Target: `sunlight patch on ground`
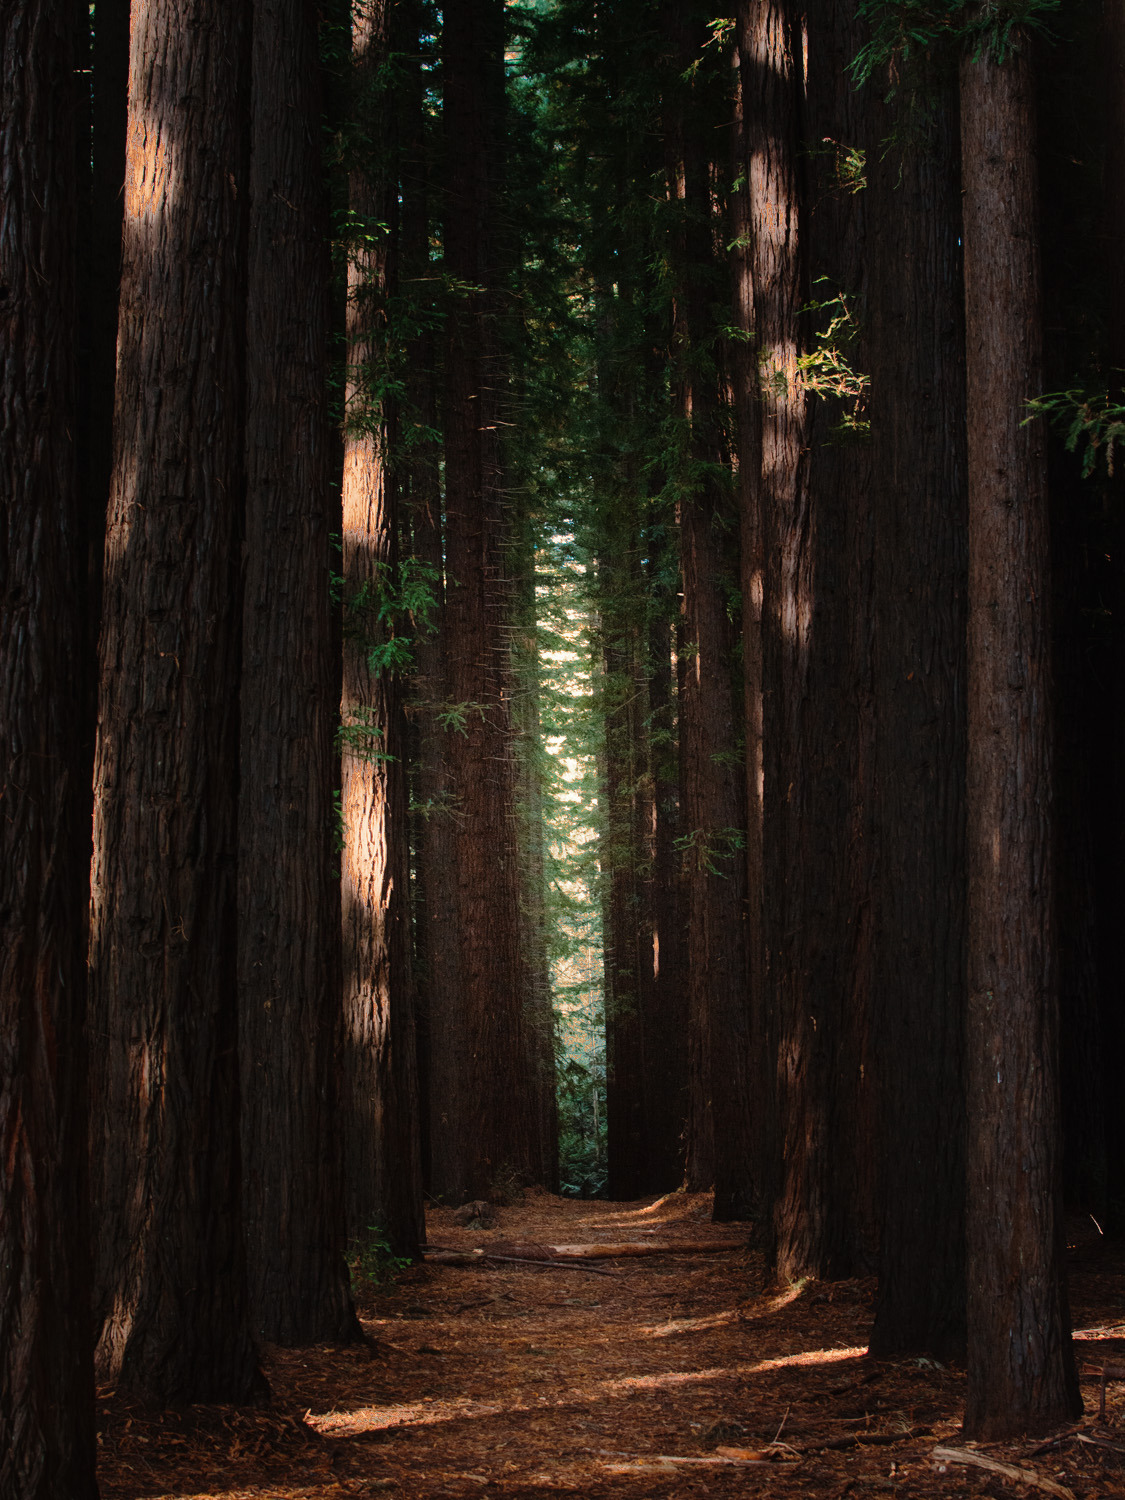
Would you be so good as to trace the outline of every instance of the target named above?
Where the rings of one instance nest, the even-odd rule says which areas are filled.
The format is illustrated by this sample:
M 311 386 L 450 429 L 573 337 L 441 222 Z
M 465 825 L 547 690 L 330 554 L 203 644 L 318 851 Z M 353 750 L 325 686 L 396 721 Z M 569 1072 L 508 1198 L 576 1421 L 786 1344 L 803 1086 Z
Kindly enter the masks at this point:
M 741 1316 L 738 1308 L 721 1311 L 698 1318 L 676 1319 L 659 1324 L 639 1327 L 637 1331 L 640 1336 L 655 1339 L 672 1337 L 682 1333 L 709 1331 L 738 1322 Z
M 487 1402 L 467 1397 L 388 1406 L 367 1406 L 347 1412 L 307 1413 L 305 1421 L 324 1436 L 341 1436 L 405 1426 L 427 1425 L 494 1416 L 516 1412 L 542 1410 L 549 1405 L 585 1405 L 607 1397 L 627 1396 L 631 1393 L 688 1387 L 738 1377 L 744 1378 L 787 1368 L 831 1364 L 865 1356 L 866 1346 L 856 1346 L 839 1349 L 823 1349 L 776 1357 L 756 1362 L 611 1379 L 561 1391 L 555 1398 L 538 1397 L 535 1401 Z

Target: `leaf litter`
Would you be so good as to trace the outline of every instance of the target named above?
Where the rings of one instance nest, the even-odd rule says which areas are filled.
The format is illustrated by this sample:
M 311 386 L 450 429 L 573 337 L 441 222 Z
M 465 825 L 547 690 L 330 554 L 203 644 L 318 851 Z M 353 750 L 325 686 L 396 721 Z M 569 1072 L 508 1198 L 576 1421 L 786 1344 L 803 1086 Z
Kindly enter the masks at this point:
M 965 1373 L 930 1360 L 874 1361 L 865 1354 L 876 1286 L 872 1280 L 769 1285 L 747 1225 L 711 1225 L 709 1195 L 677 1193 L 627 1204 L 563 1199 L 539 1192 L 498 1211 L 493 1229 L 458 1225 L 452 1208 L 428 1211 L 428 1239 L 450 1252 L 484 1251 L 466 1264 L 427 1262 L 409 1269 L 390 1287 L 357 1289 L 360 1318 L 374 1346 L 262 1350 L 273 1401 L 264 1409 L 203 1406 L 160 1412 L 100 1391 L 99 1476 L 102 1500 L 341 1500 L 346 1497 L 576 1496 L 661 1500 L 708 1495 L 810 1500 L 895 1496 L 908 1500 L 1072 1494 L 1075 1500 L 1125 1500 L 1125 1378 L 1115 1378 L 1125 1356 L 1125 1247 L 1076 1231 L 1069 1288 L 1087 1416 L 1054 1436 L 1034 1443 L 970 1445 L 960 1439 Z M 660 1254 L 599 1261 L 611 1274 L 595 1281 L 559 1275 L 560 1265 L 486 1259 L 489 1247 L 512 1242 L 541 1248 L 640 1245 L 658 1239 Z

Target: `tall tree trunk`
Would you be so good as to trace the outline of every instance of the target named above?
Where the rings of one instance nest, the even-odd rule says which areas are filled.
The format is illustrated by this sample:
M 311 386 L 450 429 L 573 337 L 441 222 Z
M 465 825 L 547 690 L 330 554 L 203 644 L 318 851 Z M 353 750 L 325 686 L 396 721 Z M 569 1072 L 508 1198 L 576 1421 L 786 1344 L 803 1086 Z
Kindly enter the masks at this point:
M 342 884 L 344 951 L 344 1145 L 348 1229 L 354 1237 L 380 1230 L 397 1254 L 415 1255 L 424 1236 L 409 919 L 407 806 L 402 711 L 397 673 L 376 655 L 392 628 L 384 607 L 399 565 L 397 493 L 388 458 L 393 416 L 371 384 L 389 277 L 384 225 L 390 222 L 394 188 L 385 157 L 387 141 L 379 140 L 385 159 L 359 159 L 349 175 L 350 210 L 361 236 L 349 264 L 347 405 L 343 486 L 343 567 L 345 599 L 341 799 L 343 825 Z M 390 117 L 383 75 L 389 45 L 390 5 L 355 2 L 351 19 L 359 133 L 386 125 Z
M 773 1211 L 777 1269 L 783 1275 L 849 1275 L 867 1267 L 871 1218 L 867 1061 L 871 890 L 870 784 L 871 770 L 870 594 L 871 543 L 865 447 L 839 428 L 854 417 L 847 393 L 797 362 L 856 319 L 864 299 L 863 204 L 839 171 L 838 160 L 867 143 L 864 115 L 843 74 L 857 41 L 853 9 L 834 0 L 818 0 L 806 15 L 781 4 L 755 8 L 742 63 L 750 205 L 755 325 L 762 343 L 760 497 L 751 510 L 762 567 L 762 923 L 767 955 L 767 1057 L 776 1059 Z M 830 304 L 807 323 L 799 310 L 814 297 Z M 818 143 L 800 181 L 801 139 Z M 844 318 L 834 334 L 827 331 L 833 314 Z
M 647 551 L 650 612 L 647 642 L 651 795 L 646 804 L 648 857 L 651 865 L 651 995 L 646 1005 L 645 1112 L 651 1191 L 669 1191 L 683 1182 L 688 1098 L 688 1052 L 683 1043 L 688 1031 L 688 995 L 683 908 L 682 862 L 676 844 L 679 834 L 677 711 L 672 664 L 674 597 L 667 583 L 668 559 L 662 555 L 672 547 L 663 525 L 653 525 Z
M 102 1323 L 98 1359 L 104 1377 L 163 1401 L 246 1399 L 262 1388 L 249 1332 L 241 1216 L 238 1136 L 235 890 L 239 582 L 238 531 L 242 500 L 245 151 L 247 10 L 209 0 L 138 0 L 132 15 L 127 171 L 113 481 L 107 542 L 95 796 L 91 929 L 92 1097 L 97 1312 Z
M 964 358 L 956 94 L 947 84 L 930 103 L 926 133 L 869 157 L 871 416 L 877 534 L 877 812 L 881 857 L 874 984 L 883 1179 L 878 1304 L 870 1346 L 883 1357 L 922 1352 L 944 1359 L 963 1351 L 965 1332 L 964 1197 L 965 852 L 964 847 L 965 743 L 966 507 Z M 879 135 L 891 135 L 889 117 Z
M 968 809 L 969 932 L 968 949 L 968 1382 L 965 1429 L 972 1438 L 990 1440 L 1051 1429 L 1080 1410 L 1063 1275 L 1057 1091 L 1058 1010 L 1051 927 L 1052 911 L 1048 525 L 1043 437 L 1039 424 L 1022 425 L 1027 399 L 1038 393 L 1041 364 L 1036 206 L 1035 123 L 1030 62 L 1024 45 L 999 65 L 987 51 L 962 63 L 961 96 L 969 463 Z
M 608 1196 L 616 1201 L 637 1198 L 648 1188 L 647 1133 L 645 1114 L 646 1034 L 651 1023 L 645 1011 L 651 988 L 651 922 L 642 870 L 646 852 L 640 818 L 646 774 L 642 767 L 645 712 L 643 661 L 643 616 L 638 619 L 640 567 L 634 508 L 623 495 L 606 504 L 608 523 L 597 570 L 601 614 L 605 729 L 604 826 L 602 845 L 604 992 L 606 1035 L 606 1099 Z
M 339 1019 L 339 906 L 333 867 L 333 707 L 336 688 L 329 613 L 329 434 L 327 428 L 327 217 L 322 184 L 316 12 L 308 0 L 255 0 L 253 24 L 247 359 L 246 495 L 239 800 L 239 1024 L 243 1205 L 253 1326 L 258 1336 L 287 1346 L 347 1338 L 358 1332 L 344 1264 L 344 1217 L 334 1110 L 335 1042 Z
M 0 458 L 4 512 L 0 536 L 0 657 L 4 666 L 0 702 L 0 1131 L 4 1144 L 0 1180 L 0 1493 L 12 1500 L 93 1500 L 97 1496 L 88 1295 L 83 1022 L 86 786 L 75 706 L 82 696 L 82 551 L 72 435 L 76 409 L 75 170 L 73 16 L 65 7 L 15 0 L 0 12 L 0 175 L 5 192 L 0 247 Z
M 495 406 L 502 373 L 498 345 L 498 273 L 494 237 L 499 185 L 497 151 L 503 87 L 503 10 L 497 0 L 454 0 L 443 11 L 445 167 L 445 269 L 456 290 L 446 325 L 444 414 L 446 499 L 445 651 L 447 707 L 446 762 L 453 808 L 454 934 L 457 957 L 456 991 L 430 996 L 432 1192 L 451 1200 L 483 1195 L 503 1178 L 536 1176 L 539 1169 L 528 1066 L 529 1046 L 518 932 L 519 873 L 514 821 L 507 626 L 509 605 L 504 569 L 504 522 Z
M 437 399 L 436 340 L 423 315 L 415 317 L 416 332 L 407 345 L 405 392 L 398 423 L 403 452 L 399 466 L 404 535 L 409 534 L 412 554 L 424 572 L 433 593 L 428 618 L 416 620 L 411 700 L 407 708 L 411 728 L 412 838 L 415 859 L 413 889 L 413 971 L 419 1071 L 420 1125 L 424 1184 L 429 1187 L 430 1050 L 429 1011 L 432 992 L 454 993 L 456 952 L 452 936 L 453 863 L 450 842 L 452 832 L 440 715 L 444 700 L 443 621 L 444 611 L 443 539 Z M 401 206 L 397 286 L 403 302 L 428 312 L 432 309 L 431 240 L 431 180 L 423 72 L 421 64 L 422 0 L 412 0 L 396 12 L 401 16 L 405 77 L 402 95 Z
M 685 1180 L 695 1188 L 714 1186 L 716 1220 L 748 1217 L 753 1195 L 749 1126 L 750 1050 L 746 944 L 743 779 L 736 751 L 731 636 L 727 618 L 725 559 L 735 524 L 716 476 L 725 459 L 720 440 L 717 335 L 710 312 L 716 264 L 708 142 L 715 139 L 700 83 L 688 94 L 674 81 L 665 116 L 668 189 L 678 215 L 673 250 L 673 411 L 682 428 L 678 478 L 682 486 L 679 508 L 682 592 L 680 684 L 681 832 L 687 900 L 687 968 L 691 1073 Z M 676 75 L 695 59 L 707 38 L 700 20 L 668 9 L 665 20 Z
M 1125 908 L 1125 502 L 1125 467 L 1118 463 L 1114 482 L 1116 510 L 1114 558 L 1115 588 L 1113 599 L 1114 704 L 1112 729 L 1113 793 L 1114 814 L 1111 828 L 1102 836 L 1110 873 L 1102 903 L 1102 986 L 1101 1032 L 1105 1122 L 1106 1198 L 1111 1228 L 1118 1233 L 1125 1231 L 1125 1092 L 1120 1087 L 1120 1071 L 1125 1055 L 1125 951 L 1120 940 L 1121 911 Z M 1102 200 L 1106 217 L 1106 276 L 1110 291 L 1107 364 L 1111 372 L 1111 397 L 1119 404 L 1125 403 L 1125 250 L 1125 198 L 1119 186 L 1125 181 L 1125 0 L 1104 0 L 1103 15 L 1107 91 L 1106 148 Z

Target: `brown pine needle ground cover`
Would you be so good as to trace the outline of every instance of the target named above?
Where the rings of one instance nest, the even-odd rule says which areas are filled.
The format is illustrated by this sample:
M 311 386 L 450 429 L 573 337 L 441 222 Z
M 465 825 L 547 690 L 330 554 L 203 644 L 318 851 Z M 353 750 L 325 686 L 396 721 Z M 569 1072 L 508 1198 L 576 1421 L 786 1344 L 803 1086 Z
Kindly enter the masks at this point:
M 959 1435 L 964 1373 L 923 1361 L 875 1362 L 864 1355 L 874 1287 L 870 1281 L 769 1288 L 742 1226 L 712 1226 L 707 1196 L 678 1194 L 639 1204 L 580 1202 L 539 1195 L 499 1211 L 495 1229 L 460 1229 L 451 1210 L 430 1211 L 429 1239 L 455 1250 L 513 1241 L 544 1246 L 598 1242 L 734 1242 L 733 1250 L 590 1262 L 607 1275 L 502 1262 L 412 1267 L 391 1289 L 360 1292 L 362 1321 L 379 1348 L 266 1351 L 274 1404 L 267 1410 L 199 1408 L 157 1414 L 103 1395 L 100 1481 L 103 1500 L 328 1500 L 389 1494 L 407 1500 L 470 1496 L 693 1497 L 926 1497 L 1071 1495 L 1080 1500 L 1125 1496 L 1125 1254 L 1086 1225 L 1072 1251 L 1071 1301 L 1079 1331 L 1086 1417 L 1053 1442 L 966 1448 Z M 1107 1361 L 1104 1419 L 1098 1412 Z

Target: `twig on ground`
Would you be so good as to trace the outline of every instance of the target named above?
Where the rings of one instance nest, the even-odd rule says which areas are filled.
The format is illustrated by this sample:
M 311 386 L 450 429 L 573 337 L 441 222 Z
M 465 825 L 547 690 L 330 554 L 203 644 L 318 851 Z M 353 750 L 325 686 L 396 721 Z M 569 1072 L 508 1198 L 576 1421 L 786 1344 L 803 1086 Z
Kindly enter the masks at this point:
M 1125 1446 L 1113 1442 L 1108 1439 L 1100 1437 L 1094 1434 L 1089 1434 L 1078 1431 L 1073 1434 L 1076 1440 L 1083 1443 L 1107 1449 L 1117 1453 L 1125 1453 Z
M 785 1426 L 792 1407 L 788 1405 L 772 1442 L 774 1444 L 778 1443 L 782 1432 Z
M 1055 1481 L 1028 1469 L 1009 1464 L 972 1450 L 945 1447 L 939 1445 L 933 1449 L 933 1459 L 940 1463 L 954 1463 L 977 1467 L 999 1474 L 1016 1482 L 1034 1487 L 1057 1496 L 1062 1500 L 1075 1500 L 1074 1492 Z
M 431 1254 L 427 1252 L 427 1260 L 434 1264 L 464 1265 L 481 1264 L 487 1262 L 499 1262 L 541 1266 L 556 1270 L 568 1270 L 617 1279 L 617 1273 L 586 1265 L 576 1261 L 531 1258 L 498 1254 L 487 1251 L 442 1251 Z

